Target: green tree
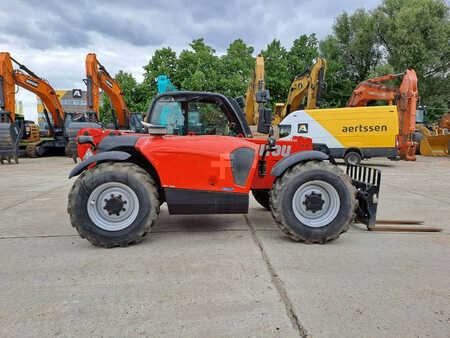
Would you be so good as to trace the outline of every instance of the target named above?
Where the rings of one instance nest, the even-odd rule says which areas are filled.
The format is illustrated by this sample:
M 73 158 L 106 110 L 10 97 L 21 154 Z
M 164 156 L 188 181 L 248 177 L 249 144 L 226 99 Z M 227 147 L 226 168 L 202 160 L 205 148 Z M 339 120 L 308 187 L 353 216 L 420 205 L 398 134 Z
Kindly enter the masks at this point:
M 138 94 L 137 88 L 138 86 L 137 82 L 131 73 L 127 73 L 121 70 L 116 74 L 115 79 L 120 87 L 126 104 L 128 108 L 131 112 L 139 112 L 144 110 L 143 105 L 141 99 Z M 111 100 L 107 94 L 103 92 L 101 96 L 100 118 L 103 123 L 113 123 L 112 112 L 113 108 L 111 104 Z
M 264 59 L 266 82 L 266 87 L 270 92 L 271 99 L 269 105 L 279 102 L 285 102 L 287 96 L 291 81 L 293 77 L 288 72 L 288 52 L 281 44 L 279 40 L 273 40 L 261 54 L 263 55 Z
M 368 12 L 363 9 L 359 9 L 350 15 L 345 12 L 337 18 L 333 28 L 333 35 L 328 37 L 327 40 L 335 40 L 329 43 L 328 47 L 332 46 L 337 49 L 333 53 L 336 61 L 345 64 L 348 72 L 347 76 L 356 83 L 358 83 L 368 78 L 369 73 L 380 63 L 382 56 L 382 52 L 379 45 L 375 28 L 376 24 L 374 17 Z
M 176 73 L 173 78 L 175 84 L 178 83 L 181 88 L 188 90 L 200 90 L 217 91 L 218 87 L 218 81 L 220 65 L 220 59 L 215 54 L 215 50 L 210 46 L 206 45 L 203 39 L 201 38 L 192 41 L 189 45 L 192 50 L 183 50 L 180 54 L 177 62 L 178 68 Z
M 147 110 L 152 99 L 157 93 L 157 87 L 156 78 L 160 75 L 167 75 L 176 87 L 180 87 L 180 83 L 176 83 L 176 76 L 178 68 L 178 61 L 176 53 L 170 47 L 166 47 L 157 50 L 144 68 L 144 81 L 136 87 L 136 96 L 141 105 L 140 106 L 141 110 Z
M 380 42 L 386 50 L 388 63 L 393 67 L 395 72 L 400 72 L 410 67 L 416 70 L 418 77 L 419 93 L 422 103 L 429 107 L 427 119 L 431 121 L 438 119 L 442 114 L 447 112 L 450 105 L 450 91 L 448 73 L 450 62 L 450 31 L 449 8 L 444 1 L 436 0 L 384 0 L 382 5 L 378 6 L 373 14 L 377 23 L 377 34 Z
M 217 87 L 220 92 L 231 97 L 235 97 L 245 95 L 246 91 L 254 69 L 255 63 L 255 59 L 252 55 L 254 51 L 254 48 L 245 44 L 242 39 L 238 39 L 231 43 L 227 50 L 227 54 L 221 57 L 220 62 L 220 70 Z
M 293 44 L 287 55 L 288 63 L 288 67 L 287 69 L 292 81 L 294 77 L 304 72 L 307 68 L 311 68 L 314 60 L 316 58 L 319 56 L 319 42 L 315 35 L 316 34 L 306 35 L 304 34 L 299 37 L 293 41 Z

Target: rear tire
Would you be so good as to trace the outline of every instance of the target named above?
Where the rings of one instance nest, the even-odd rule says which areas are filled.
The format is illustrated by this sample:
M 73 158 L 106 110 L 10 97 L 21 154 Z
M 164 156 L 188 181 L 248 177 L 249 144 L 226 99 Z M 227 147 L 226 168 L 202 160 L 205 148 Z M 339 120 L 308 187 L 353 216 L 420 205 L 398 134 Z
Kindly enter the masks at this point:
M 340 234 L 348 230 L 349 226 L 354 221 L 357 202 L 355 196 L 356 191 L 347 175 L 336 166 L 323 162 L 312 161 L 305 163 L 300 163 L 290 168 L 281 176 L 276 179 L 271 191 L 271 207 L 272 215 L 281 230 L 294 241 L 302 241 L 308 243 L 322 243 L 338 238 Z
M 142 168 L 132 163 L 114 162 L 100 164 L 86 171 L 78 177 L 69 194 L 68 209 L 72 225 L 78 232 L 81 237 L 86 239 L 96 246 L 107 247 L 125 246 L 141 242 L 150 231 L 160 212 L 160 206 L 157 186 L 151 176 Z
M 344 159 L 345 163 L 348 164 L 358 164 L 362 161 L 362 157 L 360 153 L 355 151 L 349 151 L 349 152 L 345 154 Z
M 252 194 L 255 199 L 261 206 L 270 211 L 270 190 L 264 189 L 254 189 L 256 190 L 252 190 Z

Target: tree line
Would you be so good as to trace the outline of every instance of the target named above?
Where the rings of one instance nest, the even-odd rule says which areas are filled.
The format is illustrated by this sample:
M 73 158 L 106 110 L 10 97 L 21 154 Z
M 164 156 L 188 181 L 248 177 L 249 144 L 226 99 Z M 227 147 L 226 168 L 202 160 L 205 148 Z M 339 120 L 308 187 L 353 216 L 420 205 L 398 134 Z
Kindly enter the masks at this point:
M 327 61 L 327 71 L 322 102 L 322 107 L 344 107 L 357 84 L 366 79 L 391 73 L 400 73 L 409 67 L 417 71 L 420 100 L 420 104 L 426 106 L 428 113 L 426 117 L 428 122 L 433 122 L 449 111 L 450 83 L 449 79 L 450 51 L 450 33 L 449 8 L 443 0 L 383 0 L 379 6 L 372 10 L 359 9 L 352 13 L 343 13 L 336 18 L 331 34 L 319 42 L 315 34 L 303 34 L 294 40 L 289 48 L 284 47 L 279 40 L 275 39 L 259 52 L 240 39 L 233 41 L 224 55 L 217 55 L 216 51 L 201 38 L 193 40 L 187 49 L 178 54 L 169 47 L 158 49 L 144 67 L 144 80 L 140 83 L 129 73 L 121 71 L 115 76 L 121 87 L 130 111 L 146 111 L 157 90 L 155 79 L 158 75 L 167 75 L 178 89 L 219 92 L 232 97 L 244 96 L 255 65 L 255 54 L 262 54 L 265 62 L 266 88 L 270 90 L 271 96 L 269 107 L 276 102 L 285 102 L 290 84 L 295 77 L 313 64 L 313 60 L 319 56 L 324 57 Z M 104 96 L 101 111 L 103 121 L 109 120 L 111 106 L 108 98 Z M 393 80 L 392 85 L 398 85 L 400 80 Z

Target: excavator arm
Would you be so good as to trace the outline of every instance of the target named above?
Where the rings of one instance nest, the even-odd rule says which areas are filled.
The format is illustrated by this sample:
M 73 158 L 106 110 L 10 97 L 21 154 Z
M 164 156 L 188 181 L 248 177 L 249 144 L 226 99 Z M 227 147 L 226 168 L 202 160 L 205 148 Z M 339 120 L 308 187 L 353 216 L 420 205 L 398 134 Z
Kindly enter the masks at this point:
M 117 126 L 121 129 L 130 129 L 130 112 L 127 106 L 120 87 L 116 80 L 109 74 L 105 68 L 97 59 L 95 54 L 91 53 L 86 56 L 86 71 L 87 77 L 86 81 L 87 89 L 87 103 L 89 112 L 95 112 L 98 117 L 100 106 L 100 88 L 110 97 L 112 105 L 117 115 Z
M 411 69 L 407 69 L 404 73 L 392 74 L 367 80 L 359 84 L 353 92 L 352 95 L 347 103 L 347 107 L 355 107 L 367 105 L 368 101 L 376 100 L 383 101 L 388 101 L 390 105 L 395 101 L 399 114 L 399 142 L 398 146 L 400 158 L 406 160 L 415 160 L 415 151 L 417 144 L 413 141 L 413 137 L 415 129 L 415 121 L 418 95 L 417 78 L 415 71 Z M 401 85 L 397 88 L 382 84 L 384 81 L 402 77 Z
M 307 104 L 306 109 L 315 109 L 319 107 L 321 102 L 320 102 L 326 74 L 326 60 L 322 58 L 318 58 L 311 70 L 307 98 Z
M 32 92 L 38 96 L 42 101 L 49 111 L 52 117 L 54 126 L 57 128 L 62 128 L 64 124 L 64 117 L 65 119 L 64 111 L 61 104 L 59 99 L 55 91 L 48 82 L 35 76 L 33 76 L 16 71 L 15 70 L 14 75 L 15 83 L 19 86 L 28 90 Z
M 9 112 L 11 117 L 11 122 L 15 121 L 14 105 L 15 99 L 15 84 L 32 92 L 40 98 L 50 112 L 52 116 L 55 127 L 62 127 L 64 123 L 64 112 L 59 99 L 55 91 L 46 80 L 42 79 L 26 67 L 18 62 L 7 53 L 0 53 L 0 76 L 1 82 L 0 86 L 2 87 L 0 98 L 0 103 L 1 109 Z M 13 70 L 12 62 L 16 63 L 19 67 L 19 70 Z
M 287 99 L 285 104 L 275 103 L 275 117 L 274 124 L 278 124 L 288 115 L 292 112 L 301 109 L 306 98 L 307 100 L 306 109 L 316 109 L 320 104 L 320 100 L 324 81 L 326 73 L 326 59 L 318 58 L 312 68 L 308 68 L 301 74 L 295 77 L 290 87 Z
M 264 63 L 264 59 L 262 55 L 258 55 L 256 58 L 255 67 L 253 74 L 246 93 L 245 108 L 245 113 L 247 121 L 249 125 L 254 125 L 258 123 L 259 115 L 259 105 L 257 102 L 257 92 L 264 91 L 265 87 L 265 78 Z
M 2 52 L 0 55 L 0 123 L 9 123 L 15 121 L 15 84 L 13 74 L 13 68 L 11 60 L 9 53 Z

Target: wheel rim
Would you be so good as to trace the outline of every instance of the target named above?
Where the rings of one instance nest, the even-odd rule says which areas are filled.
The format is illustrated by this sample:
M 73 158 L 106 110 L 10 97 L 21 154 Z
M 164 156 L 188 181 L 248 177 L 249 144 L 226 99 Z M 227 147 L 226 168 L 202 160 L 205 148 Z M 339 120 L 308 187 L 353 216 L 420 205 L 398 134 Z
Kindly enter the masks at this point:
M 305 225 L 314 228 L 325 226 L 332 222 L 338 214 L 340 207 L 340 201 L 338 192 L 332 185 L 324 181 L 314 180 L 303 184 L 296 190 L 292 202 L 293 211 L 298 220 Z
M 355 164 L 356 164 L 360 162 L 359 160 L 359 156 L 355 154 L 351 153 L 353 154 L 349 154 L 348 159 L 347 158 L 348 163 Z
M 104 230 L 111 231 L 119 231 L 125 229 L 133 223 L 137 216 L 139 209 L 139 201 L 135 192 L 127 185 L 117 182 L 107 182 L 109 183 L 104 183 L 97 187 L 90 195 L 87 202 L 87 208 L 89 216 L 96 226 Z

